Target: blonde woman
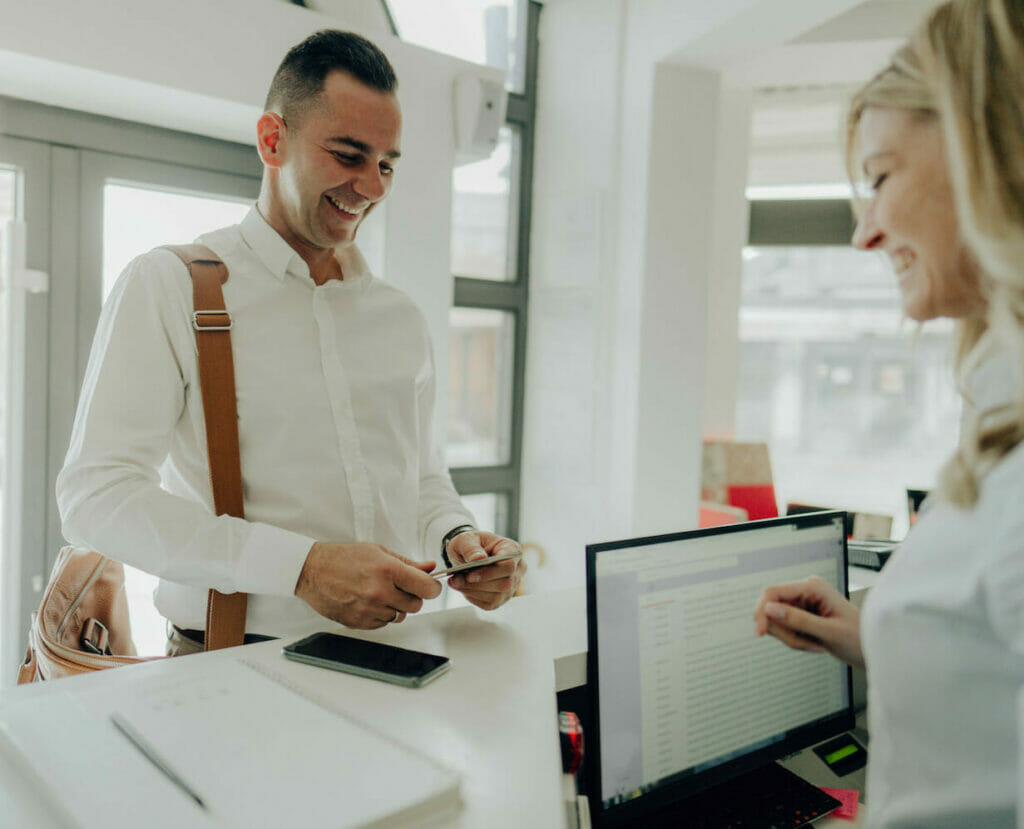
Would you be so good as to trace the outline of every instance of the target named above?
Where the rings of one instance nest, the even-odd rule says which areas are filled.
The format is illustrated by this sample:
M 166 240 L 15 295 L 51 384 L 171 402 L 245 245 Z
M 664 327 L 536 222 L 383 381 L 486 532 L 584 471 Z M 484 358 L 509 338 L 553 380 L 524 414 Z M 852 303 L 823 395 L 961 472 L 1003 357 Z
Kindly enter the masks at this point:
M 815 579 L 767 588 L 754 611 L 755 627 L 794 648 L 823 651 L 868 670 L 871 747 L 867 802 L 871 826 L 979 827 L 1024 825 L 1017 807 L 1024 725 L 1017 716 L 1024 678 L 1024 0 L 954 0 L 938 7 L 890 65 L 856 94 L 848 117 L 848 157 L 852 172 L 870 187 L 870 197 L 861 206 L 853 245 L 886 253 L 893 263 L 906 316 L 920 322 L 947 316 L 958 320 L 957 375 L 966 410 L 963 436 L 922 516 L 869 593 L 862 615 L 829 585 Z

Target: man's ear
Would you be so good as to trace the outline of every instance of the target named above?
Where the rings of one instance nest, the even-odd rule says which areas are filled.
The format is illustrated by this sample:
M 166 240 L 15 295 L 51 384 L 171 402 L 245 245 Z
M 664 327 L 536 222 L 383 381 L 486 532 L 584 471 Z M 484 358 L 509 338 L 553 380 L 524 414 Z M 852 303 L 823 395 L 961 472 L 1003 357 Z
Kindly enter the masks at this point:
M 265 166 L 269 167 L 278 168 L 283 165 L 286 139 L 286 126 L 282 117 L 276 113 L 269 111 L 263 114 L 257 123 L 257 145 L 260 156 Z

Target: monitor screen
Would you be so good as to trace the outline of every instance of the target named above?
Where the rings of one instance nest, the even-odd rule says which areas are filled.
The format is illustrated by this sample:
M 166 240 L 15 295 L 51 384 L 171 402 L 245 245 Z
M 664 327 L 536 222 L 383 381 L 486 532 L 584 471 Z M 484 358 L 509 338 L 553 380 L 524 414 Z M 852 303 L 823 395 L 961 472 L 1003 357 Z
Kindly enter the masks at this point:
M 756 637 L 752 613 L 763 587 L 817 574 L 847 596 L 845 514 L 830 512 L 743 523 L 667 535 L 587 546 L 588 612 L 588 689 L 594 721 L 589 786 L 592 816 L 598 816 L 597 826 L 618 824 L 601 816 L 635 819 L 640 800 L 650 809 L 678 800 L 854 726 L 849 668 L 828 655 L 790 650 L 772 636 Z

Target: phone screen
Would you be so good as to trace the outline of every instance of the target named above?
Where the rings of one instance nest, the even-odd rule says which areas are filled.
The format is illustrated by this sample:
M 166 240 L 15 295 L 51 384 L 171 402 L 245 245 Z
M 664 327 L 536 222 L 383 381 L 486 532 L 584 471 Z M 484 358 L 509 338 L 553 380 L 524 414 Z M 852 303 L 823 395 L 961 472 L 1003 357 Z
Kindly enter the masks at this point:
M 283 652 L 286 657 L 316 665 L 407 685 L 420 685 L 442 672 L 450 665 L 447 657 L 321 631 L 284 647 Z

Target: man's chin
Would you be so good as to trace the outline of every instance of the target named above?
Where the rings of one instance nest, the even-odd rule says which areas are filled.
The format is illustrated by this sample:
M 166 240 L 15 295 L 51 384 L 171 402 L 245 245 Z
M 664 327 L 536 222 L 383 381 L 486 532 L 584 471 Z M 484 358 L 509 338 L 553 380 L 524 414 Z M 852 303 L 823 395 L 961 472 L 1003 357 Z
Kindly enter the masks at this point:
M 332 234 L 333 238 L 333 242 L 332 247 L 336 248 L 353 244 L 356 239 L 358 229 L 361 223 L 361 221 L 350 228 L 346 228 L 340 231 L 336 231 Z

